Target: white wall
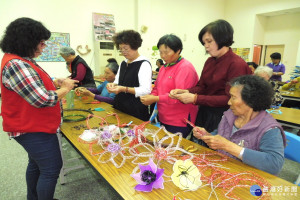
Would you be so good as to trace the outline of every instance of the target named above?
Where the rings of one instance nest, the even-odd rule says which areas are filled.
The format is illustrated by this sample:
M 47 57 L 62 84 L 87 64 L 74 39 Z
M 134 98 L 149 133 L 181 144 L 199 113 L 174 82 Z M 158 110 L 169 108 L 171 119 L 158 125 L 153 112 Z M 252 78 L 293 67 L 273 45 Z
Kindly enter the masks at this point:
M 28 0 L 20 6 L 20 0 L 1 0 L 0 15 L 0 34 L 2 34 L 8 24 L 15 19 L 24 16 L 32 18 L 42 22 L 51 32 L 59 32 L 70 33 L 70 39 L 71 47 L 75 49 L 79 45 L 83 46 L 87 45 L 94 50 L 94 40 L 92 26 L 92 12 L 113 14 L 115 18 L 116 30 L 119 31 L 126 29 L 139 29 L 143 25 L 148 26 L 148 33 L 142 34 L 143 44 L 139 51 L 144 55 L 151 59 L 152 46 L 156 45 L 160 37 L 166 34 L 173 33 L 179 36 L 183 41 L 184 50 L 182 55 L 194 64 L 198 72 L 201 72 L 204 63 L 207 57 L 202 46 L 198 40 L 198 34 L 202 27 L 208 23 L 219 18 L 224 18 L 224 0 L 218 0 L 207 1 L 203 0 L 189 0 L 189 2 L 178 0 L 111 0 L 107 1 L 101 0 L 89 0 L 85 1 L 79 0 L 51 0 Z M 68 76 L 64 62 L 43 62 L 39 63 L 51 76 L 60 77 Z M 93 51 L 89 55 L 82 56 L 95 72 L 95 67 L 94 56 Z M 159 56 L 151 60 L 154 69 L 156 68 L 155 61 Z M 0 57 L 4 54 L 0 51 Z
M 298 42 L 300 38 L 299 26 L 299 14 L 292 14 L 269 17 L 261 16 L 260 14 L 286 10 L 300 7 L 300 0 L 252 0 L 251 4 L 246 0 L 227 0 L 225 6 L 225 17 L 233 26 L 235 30 L 235 42 L 233 47 L 246 48 L 250 48 L 250 60 L 252 59 L 253 51 L 253 45 L 256 44 L 264 45 L 273 44 L 285 44 L 284 62 L 287 66 L 287 73 L 283 76 L 283 80 L 289 80 L 289 72 L 294 68 L 297 59 L 296 57 L 298 49 Z
M 208 23 L 217 19 L 224 18 L 224 0 L 213 0 L 209 1 L 203 0 L 190 0 L 186 1 L 178 0 L 139 0 L 139 7 L 138 30 L 143 25 L 148 27 L 148 31 L 144 34 L 142 34 L 144 48 L 141 48 L 140 52 L 150 58 L 152 52 L 151 47 L 156 45 L 158 41 L 163 35 L 172 33 L 180 37 L 183 43 L 183 50 L 181 55 L 188 60 L 193 63 L 199 75 L 207 58 L 205 54 L 204 48 L 198 40 L 198 35 L 201 29 Z M 154 70 L 156 68 L 155 63 L 155 59 L 151 59 Z
M 300 66 L 300 41 L 299 39 L 298 47 L 297 56 L 296 65 L 299 66 Z
M 300 38 L 300 13 L 295 14 L 283 15 L 271 17 L 270 16 L 267 22 L 266 27 L 264 42 L 265 45 L 274 45 L 281 44 L 285 45 L 283 58 L 282 62 L 286 67 L 286 72 L 283 78 L 284 82 L 285 81 L 290 79 L 290 74 L 293 70 L 296 64 L 298 47 L 299 42 Z
M 254 31 L 257 27 L 256 13 L 257 14 L 298 7 L 300 7 L 300 0 L 252 0 L 250 4 L 248 0 L 147 0 L 88 0 L 84 1 L 80 0 L 28 0 L 24 1 L 16 0 L 0 0 L 0 34 L 2 37 L 3 32 L 8 24 L 16 18 L 25 16 L 33 18 L 42 22 L 51 32 L 61 32 L 70 33 L 71 47 L 75 48 L 79 45 L 89 45 L 93 51 L 94 45 L 94 39 L 92 25 L 92 12 L 112 14 L 115 16 L 116 29 L 119 31 L 126 29 L 137 29 L 139 32 L 142 25 L 147 26 L 149 30 L 144 34 L 142 34 L 143 44 L 139 52 L 151 59 L 152 46 L 156 45 L 160 37 L 166 34 L 173 33 L 179 36 L 183 41 L 183 51 L 181 55 L 193 63 L 200 75 L 204 63 L 207 58 L 203 47 L 198 40 L 198 34 L 202 27 L 212 21 L 222 18 L 228 20 L 233 26 L 235 30 L 234 38 L 235 42 L 233 47 L 247 47 L 252 49 L 254 42 L 255 34 L 265 31 L 263 26 L 265 22 L 263 18 L 260 21 L 261 23 L 259 32 Z M 67 75 L 64 62 L 44 62 L 39 64 L 52 76 L 63 77 Z M 95 72 L 95 65 L 93 52 L 83 57 Z M 154 69 L 156 57 L 151 60 Z M 264 36 L 259 35 L 259 41 L 264 40 Z M 0 50 L 0 58 L 3 54 Z M 250 56 L 252 59 L 252 51 Z
M 42 22 L 51 32 L 57 32 L 70 33 L 70 46 L 75 49 L 79 45 L 85 46 L 86 45 L 93 49 L 94 47 L 94 41 L 92 21 L 92 12 L 113 14 L 115 18 L 116 30 L 119 31 L 125 29 L 133 29 L 135 16 L 134 7 L 134 0 L 106 0 L 108 1 L 100 0 L 88 0 L 84 1 L 80 0 L 28 0 L 24 1 L 18 0 L 0 0 L 0 35 L 2 36 L 5 29 L 10 22 L 20 17 L 29 17 Z M 64 77 L 68 75 L 65 65 L 65 62 L 41 62 L 39 63 L 51 76 L 58 77 Z M 93 51 L 87 55 L 82 56 L 94 71 L 95 71 Z M 1 59 L 3 54 L 0 50 Z

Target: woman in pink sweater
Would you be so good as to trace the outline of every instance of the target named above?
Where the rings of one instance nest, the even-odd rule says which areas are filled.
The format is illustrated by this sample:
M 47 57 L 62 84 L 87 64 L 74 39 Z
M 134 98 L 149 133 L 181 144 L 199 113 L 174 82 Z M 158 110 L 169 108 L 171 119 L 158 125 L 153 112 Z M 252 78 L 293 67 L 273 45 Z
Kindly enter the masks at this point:
M 141 102 L 145 105 L 150 105 L 153 103 L 157 102 L 158 114 L 161 124 L 165 126 L 168 131 L 173 133 L 180 132 L 182 133 L 183 137 L 187 136 L 191 130 L 191 128 L 184 120 L 184 118 L 191 120 L 193 122 L 195 122 L 196 115 L 198 110 L 196 105 L 190 104 L 185 104 L 176 99 L 169 98 L 170 91 L 176 88 L 186 89 L 192 87 L 197 84 L 198 80 L 198 76 L 196 71 L 193 65 L 188 61 L 180 56 L 183 47 L 180 38 L 172 34 L 161 37 L 157 45 L 159 49 L 160 54 L 161 58 L 165 61 L 165 65 L 160 68 L 157 79 L 155 82 L 155 85 L 150 95 L 146 95 L 141 98 Z

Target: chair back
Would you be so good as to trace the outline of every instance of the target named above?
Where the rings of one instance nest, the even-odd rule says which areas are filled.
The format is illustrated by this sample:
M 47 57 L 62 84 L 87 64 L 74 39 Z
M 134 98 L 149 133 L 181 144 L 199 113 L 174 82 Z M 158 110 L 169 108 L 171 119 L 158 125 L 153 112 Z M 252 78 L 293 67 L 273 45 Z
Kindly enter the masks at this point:
M 300 163 L 300 136 L 298 136 L 295 134 L 288 132 L 285 131 L 286 138 L 287 142 L 287 145 L 284 151 L 284 154 L 285 158 L 295 161 L 299 163 Z

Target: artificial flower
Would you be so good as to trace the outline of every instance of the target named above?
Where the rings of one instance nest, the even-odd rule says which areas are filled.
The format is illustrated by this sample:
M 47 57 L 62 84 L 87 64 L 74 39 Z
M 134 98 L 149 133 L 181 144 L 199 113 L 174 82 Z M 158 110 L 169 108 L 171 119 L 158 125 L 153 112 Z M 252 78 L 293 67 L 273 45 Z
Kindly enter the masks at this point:
M 198 189 L 202 184 L 202 182 L 200 179 L 201 175 L 198 169 L 193 163 L 190 159 L 188 159 L 184 161 L 182 160 L 178 160 L 174 163 L 173 168 L 173 173 L 171 176 L 173 183 L 181 189 L 184 190 L 190 190 L 194 191 Z
M 153 188 L 157 189 L 162 188 L 160 189 L 164 189 L 164 185 L 163 184 L 164 180 L 162 176 L 164 172 L 164 169 L 159 169 L 155 163 L 154 163 L 151 158 L 149 161 L 149 165 L 143 166 L 144 165 L 139 165 L 140 168 L 140 172 L 136 174 L 131 174 L 132 177 L 137 181 L 138 185 L 135 186 L 135 190 L 146 192 L 151 192 Z

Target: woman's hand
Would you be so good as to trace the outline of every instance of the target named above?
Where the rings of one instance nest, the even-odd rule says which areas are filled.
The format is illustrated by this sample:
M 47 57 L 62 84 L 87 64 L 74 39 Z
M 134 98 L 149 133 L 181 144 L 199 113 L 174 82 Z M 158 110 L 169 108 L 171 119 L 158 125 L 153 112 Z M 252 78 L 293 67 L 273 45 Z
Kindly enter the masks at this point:
M 116 88 L 118 85 L 114 83 L 107 83 L 106 87 L 109 93 L 113 93 L 118 94 L 114 92 L 116 92 Z
M 107 87 L 107 90 L 111 93 L 119 94 L 120 92 L 124 92 L 126 91 L 126 87 L 117 85 L 117 84 L 112 83 L 108 83 L 106 87 Z
M 189 93 L 183 93 L 181 94 L 177 94 L 176 96 L 178 100 L 185 104 L 194 103 L 195 98 L 195 94 Z
M 58 78 L 53 81 L 56 88 L 57 88 L 61 87 L 62 83 L 66 78 Z
M 201 139 L 202 136 L 207 135 L 211 135 L 211 134 L 207 132 L 204 128 L 196 126 L 197 127 L 194 127 L 192 131 L 193 131 L 194 138 L 195 136 L 197 139 Z
M 201 141 L 202 140 L 211 148 L 215 150 L 223 150 L 227 151 L 227 147 L 233 143 L 220 135 L 210 136 L 205 135 L 201 137 Z
M 240 156 L 240 153 L 242 150 L 244 148 L 219 135 L 211 136 L 207 136 L 205 135 L 200 138 L 200 139 L 204 141 L 211 149 L 217 150 L 221 150 L 225 151 L 234 156 L 242 160 L 242 156 Z
M 79 93 L 84 96 L 89 96 L 94 97 L 94 94 L 88 90 L 84 87 L 80 87 L 75 89 L 75 93 Z
M 59 88 L 63 89 L 67 89 L 69 91 L 73 89 L 75 87 L 76 87 L 79 82 L 78 80 L 75 80 L 67 78 L 68 79 L 64 79 L 61 83 L 61 87 Z
M 189 93 L 189 91 L 188 90 L 178 89 L 174 89 L 170 91 L 169 97 L 173 99 L 177 99 L 177 94 Z
M 143 104 L 147 106 L 148 105 L 150 105 L 158 101 L 159 101 L 159 97 L 154 95 L 144 95 L 146 96 L 141 96 L 140 99 Z

